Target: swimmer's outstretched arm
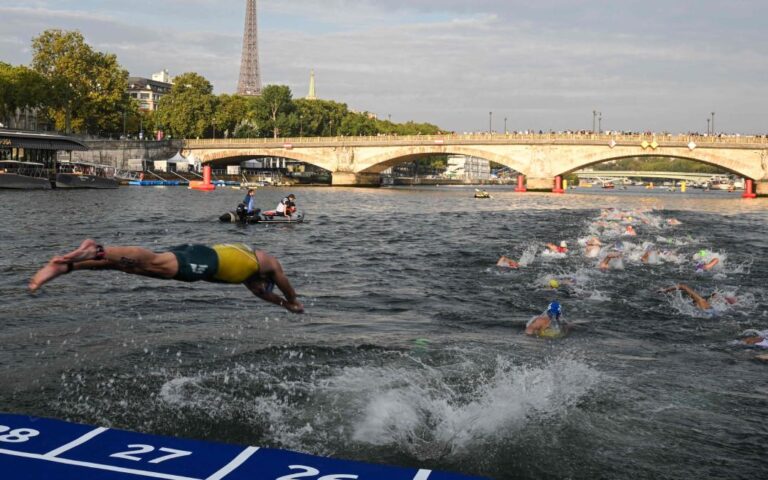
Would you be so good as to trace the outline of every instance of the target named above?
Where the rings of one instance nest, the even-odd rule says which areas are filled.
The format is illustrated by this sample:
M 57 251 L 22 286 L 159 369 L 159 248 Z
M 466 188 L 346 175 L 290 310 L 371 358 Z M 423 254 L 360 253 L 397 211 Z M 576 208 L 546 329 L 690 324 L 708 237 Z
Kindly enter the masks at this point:
M 699 309 L 703 310 L 707 310 L 711 308 L 710 304 L 707 300 L 702 297 L 691 288 L 685 284 L 680 284 L 675 285 L 676 286 L 661 290 L 662 293 L 666 293 L 672 291 L 679 290 L 687 294 L 694 302 Z
M 280 263 L 276 258 L 262 251 L 256 251 L 255 253 L 259 261 L 260 269 L 260 276 L 252 280 L 243 283 L 253 294 L 266 301 L 280 306 L 294 313 L 303 313 L 304 309 L 303 305 L 297 300 L 297 295 L 284 272 Z M 267 279 L 273 280 L 275 284 L 285 296 L 284 298 L 266 289 Z
M 716 257 L 702 267 L 706 271 L 708 271 L 715 267 L 719 262 L 719 258 Z
M 606 255 L 601 261 L 598 266 L 599 269 L 604 271 L 608 269 L 610 265 L 610 261 L 616 258 L 620 258 L 621 254 L 615 252 L 611 252 Z

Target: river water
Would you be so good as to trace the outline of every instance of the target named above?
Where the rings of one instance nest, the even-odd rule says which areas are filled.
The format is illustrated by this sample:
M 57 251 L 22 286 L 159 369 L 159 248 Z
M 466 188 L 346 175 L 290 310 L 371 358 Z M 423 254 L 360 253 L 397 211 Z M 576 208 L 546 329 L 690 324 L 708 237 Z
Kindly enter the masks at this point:
M 217 222 L 218 215 L 235 206 L 243 192 L 226 189 L 207 194 L 180 188 L 135 188 L 105 191 L 0 192 L 0 295 L 0 410 L 169 435 L 300 450 L 323 455 L 476 474 L 498 479 L 539 478 L 763 478 L 768 441 L 768 365 L 754 359 L 758 352 L 731 344 L 746 328 L 768 329 L 766 238 L 768 234 L 768 201 L 719 192 L 671 192 L 579 190 L 560 196 L 492 189 L 492 200 L 473 200 L 471 188 L 449 187 L 373 189 L 299 188 L 293 190 L 309 221 L 302 225 L 241 227 Z M 34 297 L 24 292 L 27 280 L 51 255 L 70 250 L 90 236 L 105 244 L 140 245 L 158 250 L 181 243 L 248 242 L 278 256 L 305 305 L 305 315 L 294 315 L 257 299 L 241 286 L 163 281 L 112 272 L 80 272 L 55 280 Z M 595 223 L 608 206 L 623 209 L 651 222 L 635 224 L 640 236 L 627 240 L 623 269 L 602 272 L 575 247 L 591 233 L 600 233 L 606 245 L 618 239 Z M 525 323 L 557 298 L 575 330 L 563 340 L 546 340 L 524 336 Z M 680 294 L 656 292 L 681 281 L 706 294 L 715 291 L 738 298 L 735 304 L 720 305 L 714 315 L 698 311 Z M 644 265 L 630 247 L 653 241 L 666 256 L 658 265 Z M 702 249 L 722 260 L 713 272 L 695 273 L 693 256 Z M 565 259 L 541 254 L 545 243 L 565 240 L 573 247 Z M 259 205 L 271 209 L 287 190 L 265 188 L 257 191 Z M 494 266 L 500 254 L 523 260 L 525 268 L 504 272 Z M 574 284 L 555 290 L 545 288 L 552 275 Z M 666 226 L 668 218 L 680 219 L 682 226 Z

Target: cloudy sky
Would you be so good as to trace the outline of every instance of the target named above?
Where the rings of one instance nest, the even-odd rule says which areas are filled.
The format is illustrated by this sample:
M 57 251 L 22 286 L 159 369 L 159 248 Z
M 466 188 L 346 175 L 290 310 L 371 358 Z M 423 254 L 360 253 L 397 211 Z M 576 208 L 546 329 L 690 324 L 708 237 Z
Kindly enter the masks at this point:
M 258 1 L 261 68 L 263 83 L 290 85 L 296 98 L 307 94 L 310 70 L 315 69 L 318 97 L 347 103 L 354 110 L 371 112 L 394 121 L 430 122 L 458 132 L 487 130 L 492 117 L 494 130 L 512 129 L 592 129 L 593 110 L 601 111 L 603 129 L 684 132 L 705 130 L 712 111 L 718 131 L 768 134 L 768 1 L 760 0 L 262 0 Z M 217 93 L 233 93 L 238 79 L 245 0 L 0 0 L 0 61 L 16 64 L 31 63 L 31 39 L 48 27 L 81 31 L 95 49 L 116 54 L 120 63 L 134 76 L 147 76 L 166 68 L 174 75 L 193 70 L 211 80 Z

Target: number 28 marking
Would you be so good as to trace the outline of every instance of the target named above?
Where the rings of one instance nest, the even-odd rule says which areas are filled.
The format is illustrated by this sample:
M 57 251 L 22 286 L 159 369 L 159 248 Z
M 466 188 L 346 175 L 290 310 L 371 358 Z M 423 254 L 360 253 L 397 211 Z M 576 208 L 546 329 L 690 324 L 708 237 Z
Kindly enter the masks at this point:
M 146 454 L 155 451 L 155 446 L 139 444 L 134 444 L 126 446 L 129 448 L 134 449 L 109 455 L 111 457 L 135 461 L 141 461 L 146 459 L 136 455 Z M 170 454 L 147 461 L 151 464 L 158 464 L 168 460 L 190 455 L 193 453 L 189 451 L 184 451 L 163 447 L 156 449 L 161 452 L 168 453 Z
M 4 425 L 0 425 L 0 433 L 8 432 L 8 433 L 0 436 L 0 442 L 13 443 L 22 443 L 28 441 L 32 437 L 38 436 L 41 433 L 37 430 L 24 428 L 11 430 L 10 427 Z
M 320 474 L 319 470 L 312 467 L 297 465 L 292 465 L 288 467 L 292 470 L 300 469 L 305 471 L 280 477 L 275 480 L 296 480 L 302 478 L 318 477 Z M 330 474 L 317 478 L 317 480 L 358 480 L 358 475 L 343 474 Z

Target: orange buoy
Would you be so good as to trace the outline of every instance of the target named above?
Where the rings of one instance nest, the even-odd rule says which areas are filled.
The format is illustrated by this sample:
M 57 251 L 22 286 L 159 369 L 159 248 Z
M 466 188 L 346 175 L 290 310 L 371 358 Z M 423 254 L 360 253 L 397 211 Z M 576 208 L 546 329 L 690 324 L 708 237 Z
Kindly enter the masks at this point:
M 211 166 L 206 164 L 203 168 L 203 181 L 190 181 L 189 188 L 194 190 L 205 191 L 212 191 L 216 189 L 215 185 L 211 183 Z

